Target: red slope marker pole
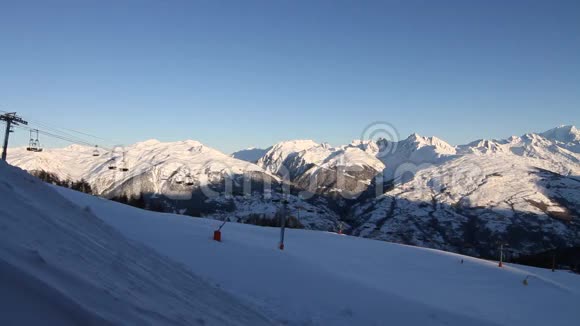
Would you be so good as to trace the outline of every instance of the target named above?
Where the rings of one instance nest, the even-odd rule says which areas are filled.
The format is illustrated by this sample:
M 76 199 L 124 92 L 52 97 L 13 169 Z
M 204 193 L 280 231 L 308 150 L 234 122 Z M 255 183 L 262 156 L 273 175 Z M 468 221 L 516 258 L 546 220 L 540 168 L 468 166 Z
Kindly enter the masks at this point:
M 227 221 L 228 220 L 224 220 L 224 221 L 216 231 L 215 229 L 213 236 L 213 240 L 220 242 L 221 242 L 221 230 L 223 226 L 224 226 Z

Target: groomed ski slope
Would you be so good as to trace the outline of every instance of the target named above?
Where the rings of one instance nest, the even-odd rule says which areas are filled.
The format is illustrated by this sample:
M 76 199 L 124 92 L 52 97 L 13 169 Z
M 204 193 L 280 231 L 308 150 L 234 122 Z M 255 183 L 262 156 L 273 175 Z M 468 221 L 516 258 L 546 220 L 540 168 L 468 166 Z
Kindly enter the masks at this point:
M 211 241 L 213 231 L 219 225 L 219 221 L 145 211 L 55 186 L 61 194 L 82 206 L 88 206 L 95 214 L 130 238 L 136 240 L 185 265 L 196 274 L 249 303 L 268 316 L 283 324 L 294 325 L 458 325 L 526 325 L 574 325 L 580 318 L 580 277 L 565 271 L 552 272 L 548 270 L 512 265 L 499 269 L 496 263 L 444 252 L 322 232 L 301 230 L 286 230 L 286 250 L 280 251 L 276 248 L 280 229 L 229 223 L 222 230 L 223 243 Z M 529 285 L 524 287 L 523 280 L 529 276 Z
M 271 325 L 271 322 L 232 296 L 191 274 L 186 268 L 142 245 L 129 240 L 86 209 L 82 209 L 69 201 L 38 179 L 17 168 L 11 167 L 0 161 L 0 325 L 84 325 L 139 325 Z

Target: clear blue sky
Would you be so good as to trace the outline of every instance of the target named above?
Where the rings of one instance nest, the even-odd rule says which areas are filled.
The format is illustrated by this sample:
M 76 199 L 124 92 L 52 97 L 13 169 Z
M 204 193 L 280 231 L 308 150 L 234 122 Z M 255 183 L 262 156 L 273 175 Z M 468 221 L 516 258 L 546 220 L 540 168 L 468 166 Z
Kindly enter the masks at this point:
M 268 146 L 283 139 L 308 138 L 337 145 L 359 138 L 366 125 L 378 120 L 391 122 L 404 137 L 413 132 L 438 136 L 455 145 L 479 138 L 499 138 L 580 122 L 580 1 L 409 1 L 317 1 L 313 0 L 225 1 L 93 1 L 73 0 L 69 1 L 0 1 L 0 110 L 11 111 L 56 126 L 77 129 L 125 144 L 152 138 L 163 140 L 195 139 L 226 152 L 250 146 Z M 29 136 L 20 131 L 15 134 L 13 145 L 24 144 Z

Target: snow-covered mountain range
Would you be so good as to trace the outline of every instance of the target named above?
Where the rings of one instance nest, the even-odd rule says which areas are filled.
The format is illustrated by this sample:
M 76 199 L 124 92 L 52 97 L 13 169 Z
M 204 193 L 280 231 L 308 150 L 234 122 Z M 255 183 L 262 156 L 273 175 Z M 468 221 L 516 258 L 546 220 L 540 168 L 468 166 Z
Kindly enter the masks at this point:
M 293 183 L 300 188 L 316 193 L 331 194 L 339 194 L 348 198 L 359 194 L 367 189 L 371 180 L 386 167 L 376 156 L 373 149 L 369 150 L 362 142 L 356 141 L 348 145 L 337 147 L 331 147 L 328 143 L 318 144 L 311 140 L 295 140 L 276 144 L 256 163 L 265 170 Z
M 265 150 L 251 149 L 227 155 L 195 141 L 162 143 L 153 139 L 110 152 L 102 151 L 99 156 L 91 156 L 94 149 L 75 145 L 60 149 L 48 149 L 40 153 L 29 152 L 22 148 L 10 149 L 9 162 L 30 171 L 46 171 L 71 180 L 86 179 L 98 195 L 110 197 L 144 195 L 148 201 L 160 201 L 164 209 L 192 215 L 260 224 L 276 223 L 275 215 L 285 208 L 295 217 L 298 226 L 315 229 L 336 230 L 341 224 L 354 234 L 366 237 L 421 245 L 455 251 L 466 251 L 465 246 L 472 247 L 472 255 L 493 256 L 497 241 L 509 241 L 515 253 L 525 254 L 556 247 L 580 245 L 578 221 L 580 217 L 580 132 L 573 126 L 562 126 L 540 133 L 532 133 L 501 140 L 478 140 L 465 145 L 453 146 L 436 137 L 424 137 L 414 134 L 405 139 L 390 143 L 385 140 L 355 140 L 350 144 L 335 147 L 310 140 L 297 140 L 281 142 Z M 126 172 L 119 171 L 123 164 L 130 169 Z M 284 190 L 287 205 L 281 204 Z M 110 165 L 120 167 L 111 171 Z
M 45 171 L 54 174 L 61 180 L 85 180 L 90 184 L 95 194 L 110 198 L 126 197 L 133 198 L 144 196 L 145 200 L 159 209 L 197 216 L 205 216 L 221 219 L 227 218 L 242 222 L 274 224 L 279 220 L 270 221 L 284 208 L 281 199 L 282 189 L 286 186 L 278 176 L 274 175 L 254 164 L 234 158 L 193 140 L 165 143 L 153 139 L 108 152 L 100 151 L 98 156 L 94 156 L 94 148 L 77 145 L 54 149 L 46 149 L 42 152 L 30 152 L 23 148 L 10 149 L 10 163 L 31 172 Z M 324 205 L 310 203 L 292 194 L 287 194 L 286 199 L 288 203 L 286 209 L 300 215 L 300 227 L 318 229 L 335 229 L 339 221 L 339 215 Z M 124 166 L 129 171 L 121 171 Z

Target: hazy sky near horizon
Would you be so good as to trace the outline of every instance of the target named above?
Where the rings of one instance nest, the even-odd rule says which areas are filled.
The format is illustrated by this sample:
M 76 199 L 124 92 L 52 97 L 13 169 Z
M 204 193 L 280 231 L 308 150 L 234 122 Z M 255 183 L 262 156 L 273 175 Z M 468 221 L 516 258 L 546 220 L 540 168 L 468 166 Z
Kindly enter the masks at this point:
M 360 138 L 367 126 L 379 120 L 391 123 L 403 138 L 412 133 L 437 136 L 455 145 L 480 138 L 500 138 L 549 129 L 560 124 L 580 124 L 580 1 L 444 1 L 314 1 L 301 0 L 239 1 L 88 1 L 0 1 L 0 110 L 17 112 L 28 119 L 59 127 L 71 128 L 124 144 L 155 138 L 164 141 L 194 139 L 226 152 L 252 146 L 266 147 L 278 141 L 299 138 L 339 144 Z M 26 131 L 16 130 L 11 145 L 24 145 L 28 139 Z M 63 145 L 44 137 L 47 145 Z

